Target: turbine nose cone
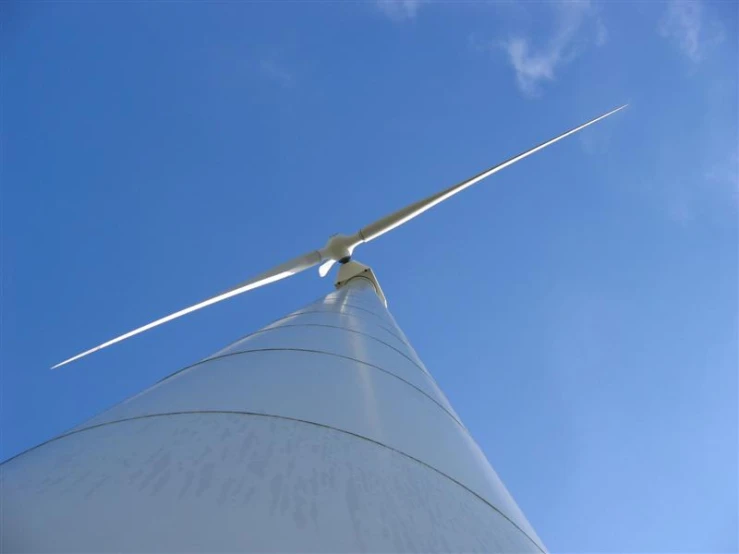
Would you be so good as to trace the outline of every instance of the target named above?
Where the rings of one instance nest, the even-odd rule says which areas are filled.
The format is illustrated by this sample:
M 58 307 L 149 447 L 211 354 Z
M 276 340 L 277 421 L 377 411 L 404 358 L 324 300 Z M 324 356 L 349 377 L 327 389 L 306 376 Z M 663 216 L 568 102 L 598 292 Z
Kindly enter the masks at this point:
M 354 248 L 357 242 L 355 237 L 341 234 L 338 234 L 331 237 L 326 245 L 325 250 L 329 257 L 336 261 L 344 263 L 350 259 Z

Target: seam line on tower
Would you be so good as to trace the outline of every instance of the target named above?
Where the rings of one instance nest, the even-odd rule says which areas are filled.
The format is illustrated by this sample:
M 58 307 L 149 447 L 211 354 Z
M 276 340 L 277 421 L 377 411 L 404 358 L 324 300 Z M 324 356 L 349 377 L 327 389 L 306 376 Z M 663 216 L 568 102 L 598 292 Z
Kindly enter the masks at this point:
M 326 355 L 344 359 L 359 363 L 380 371 L 399 380 L 418 391 L 434 403 L 450 417 L 472 438 L 467 429 L 461 421 L 441 403 L 432 396 L 422 389 L 409 381 L 392 372 L 374 364 L 349 356 L 320 350 L 295 348 L 264 348 L 260 349 L 253 349 L 228 353 L 213 357 L 207 358 L 183 368 L 157 381 L 154 385 L 157 385 L 185 371 L 206 363 L 224 358 L 245 354 L 260 352 L 273 352 L 288 351 Z
M 325 310 L 306 310 L 289 314 L 278 319 L 267 325 L 274 325 L 283 320 L 306 314 L 330 314 L 338 316 L 354 318 L 368 323 L 386 331 L 388 333 L 399 340 L 403 345 L 409 346 L 406 340 L 394 332 L 388 327 L 375 322 L 374 320 L 370 321 L 358 315 L 354 314 Z
M 378 338 L 364 332 L 339 326 L 324 324 L 306 323 L 304 324 L 287 324 L 269 328 L 264 328 L 256 331 L 245 337 L 241 340 L 246 340 L 252 336 L 274 331 L 285 328 L 306 327 L 315 327 L 332 328 L 365 336 L 372 339 L 381 344 L 393 350 L 405 358 L 409 361 L 426 375 L 428 375 L 428 371 L 424 367 L 420 365 L 405 353 L 393 346 Z
M 374 316 L 383 321 L 388 321 L 387 319 L 380 315 L 366 308 L 352 304 L 338 302 L 334 301 L 330 302 L 326 302 L 316 303 L 312 305 L 326 305 L 337 304 L 343 307 L 347 307 L 356 309 L 364 311 Z
M 7 460 L 2 465 L 32 450 L 67 437 L 106 426 L 145 419 L 186 415 L 236 415 L 262 417 L 279 419 L 311 425 L 349 435 L 385 448 L 414 461 L 434 471 L 472 494 L 499 514 L 518 530 L 543 553 L 546 552 L 524 530 L 500 509 L 495 506 L 489 501 L 479 494 L 456 479 L 431 465 L 409 454 L 371 438 L 353 432 L 328 425 L 292 417 L 265 413 L 242 411 L 216 410 L 191 410 L 134 416 L 118 420 L 101 423 L 80 429 L 74 430 L 51 439 Z
M 283 320 L 305 314 L 317 313 L 320 314 L 331 314 L 346 317 L 356 318 L 362 321 L 370 322 L 372 324 L 385 330 L 400 341 L 411 350 L 413 350 L 407 339 L 391 330 L 391 328 L 371 320 L 366 319 L 357 314 L 343 312 L 331 309 L 324 310 L 304 310 L 295 312 L 281 317 L 266 324 L 265 327 L 269 327 Z M 255 333 L 250 332 L 229 343 L 218 351 L 224 351 Z M 344 306 L 352 307 L 369 313 L 384 322 L 388 321 L 369 310 L 357 306 L 344 304 Z M 336 304 L 337 302 L 326 303 L 326 302 L 321 303 L 320 299 L 306 306 L 308 307 L 332 304 Z M 397 329 L 397 323 L 391 322 Z
M 294 317 L 299 317 L 300 315 L 316 313 L 319 314 L 329 314 L 337 316 L 354 318 L 365 322 L 369 321 L 362 317 L 352 314 L 338 312 L 325 310 L 308 310 L 306 311 L 293 313 L 278 319 L 269 323 L 260 329 L 246 334 L 230 343 L 217 352 L 222 352 L 230 348 L 253 335 L 265 330 L 290 326 L 279 324 L 282 321 Z M 395 334 L 388 328 L 374 322 L 370 322 L 370 324 L 386 331 L 392 336 L 401 342 L 405 346 L 411 349 L 407 341 Z M 377 338 L 369 333 L 365 333 L 357 330 L 357 332 L 361 332 L 372 337 Z M 307 325 L 323 325 L 321 324 L 304 324 Z

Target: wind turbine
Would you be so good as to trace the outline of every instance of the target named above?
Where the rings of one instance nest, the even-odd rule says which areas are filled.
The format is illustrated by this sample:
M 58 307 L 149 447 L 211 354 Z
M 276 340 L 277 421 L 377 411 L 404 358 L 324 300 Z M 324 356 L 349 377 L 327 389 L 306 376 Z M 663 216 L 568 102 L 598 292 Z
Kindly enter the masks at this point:
M 373 270 L 351 259 L 355 250 L 495 173 L 627 107 L 623 105 L 454 185 L 376 221 L 350 235 L 334 234 L 322 248 L 303 254 L 217 295 L 142 326 L 56 364 L 54 369 L 205 307 L 318 266 L 323 278 L 338 261 L 337 290 L 198 362 L 167 377 L 150 388 L 65 433 L 0 464 L 0 491 L 6 509 L 0 511 L 0 551 L 378 551 L 428 551 L 545 552 L 543 545 L 387 309 L 387 301 Z

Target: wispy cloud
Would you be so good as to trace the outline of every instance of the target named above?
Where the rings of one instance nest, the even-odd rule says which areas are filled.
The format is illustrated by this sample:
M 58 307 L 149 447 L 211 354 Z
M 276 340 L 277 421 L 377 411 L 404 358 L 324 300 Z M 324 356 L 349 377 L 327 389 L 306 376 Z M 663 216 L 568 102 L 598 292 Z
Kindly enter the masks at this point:
M 415 18 L 421 5 L 424 0 L 376 0 L 376 6 L 386 16 L 394 21 L 403 21 L 410 20 Z
M 707 52 L 714 46 L 724 40 L 723 28 L 716 20 L 707 20 L 703 3 L 697 0 L 670 0 L 658 26 L 658 31 L 660 35 L 676 44 L 686 57 L 694 63 L 699 63 L 704 59 Z
M 715 164 L 706 172 L 706 178 L 709 182 L 713 182 L 730 187 L 735 200 L 739 199 L 739 152 L 733 151 L 726 159 Z
M 597 19 L 596 24 L 596 29 L 595 42 L 596 46 L 601 46 L 605 45 L 608 39 L 608 32 L 602 20 Z
M 540 95 L 542 84 L 547 81 L 553 81 L 560 67 L 573 61 L 587 44 L 593 43 L 598 46 L 605 45 L 608 37 L 607 29 L 589 0 L 580 0 L 553 4 L 554 14 L 554 28 L 549 38 L 544 45 L 536 48 L 529 37 L 515 36 L 502 43 L 502 48 L 506 51 L 509 61 L 514 69 L 518 86 L 524 94 L 533 97 Z
M 280 64 L 269 58 L 265 58 L 260 61 L 260 67 L 263 73 L 276 82 L 285 87 L 292 87 L 295 83 L 295 79 L 293 74 Z
M 735 152 L 700 152 L 700 146 L 697 146 L 691 156 L 686 158 L 692 163 L 676 161 L 677 157 L 675 149 L 667 147 L 661 148 L 651 189 L 653 194 L 657 194 L 666 207 L 669 218 L 673 221 L 684 226 L 708 218 L 716 222 L 724 220 L 724 216 L 729 216 L 731 221 L 735 221 L 739 204 L 739 154 Z

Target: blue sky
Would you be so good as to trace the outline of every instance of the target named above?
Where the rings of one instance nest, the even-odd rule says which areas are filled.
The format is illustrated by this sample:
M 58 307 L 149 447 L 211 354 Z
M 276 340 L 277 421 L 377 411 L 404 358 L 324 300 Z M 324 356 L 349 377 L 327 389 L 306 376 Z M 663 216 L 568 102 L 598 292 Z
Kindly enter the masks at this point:
M 407 0 L 351 3 L 2 3 L 0 39 L 2 94 L 2 416 L 0 460 L 48 439 L 182 367 L 330 290 L 331 283 L 310 273 L 261 289 L 131 340 L 53 373 L 46 369 L 66 357 L 221 290 L 318 245 L 334 232 L 348 232 L 626 101 L 630 109 L 493 177 L 362 250 L 358 259 L 374 267 L 389 298 L 389 307 L 548 547 L 555 552 L 732 552 L 737 550 L 737 210 L 739 198 L 737 147 L 737 4 L 730 2 L 431 3 Z

